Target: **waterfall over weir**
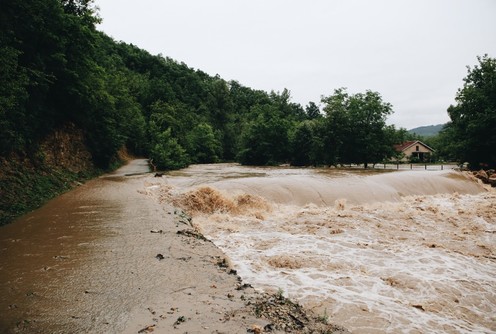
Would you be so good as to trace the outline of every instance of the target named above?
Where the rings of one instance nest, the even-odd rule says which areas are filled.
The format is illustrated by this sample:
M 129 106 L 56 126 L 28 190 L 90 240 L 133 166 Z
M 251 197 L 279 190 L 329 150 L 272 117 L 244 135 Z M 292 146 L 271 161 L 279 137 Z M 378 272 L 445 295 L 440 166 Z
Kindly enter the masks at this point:
M 320 206 L 332 206 L 336 200 L 344 199 L 348 204 L 359 204 L 388 201 L 398 201 L 405 196 L 420 195 L 431 195 L 447 193 L 474 194 L 484 191 L 484 187 L 462 173 L 451 170 L 445 171 L 403 171 L 399 172 L 383 171 L 324 169 L 311 169 L 271 167 L 243 167 L 233 164 L 213 164 L 211 165 L 195 165 L 181 171 L 171 173 L 174 177 L 169 180 L 170 184 L 179 187 L 183 190 L 192 188 L 196 186 L 210 186 L 230 194 L 243 193 L 260 196 L 271 202 L 298 205 L 314 204 Z

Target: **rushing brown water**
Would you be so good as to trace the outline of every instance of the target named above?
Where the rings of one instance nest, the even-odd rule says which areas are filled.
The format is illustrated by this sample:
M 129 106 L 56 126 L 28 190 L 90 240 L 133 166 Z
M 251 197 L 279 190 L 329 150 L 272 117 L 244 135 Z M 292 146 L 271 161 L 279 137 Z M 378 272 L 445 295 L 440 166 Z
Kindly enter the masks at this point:
M 158 196 L 165 202 L 171 201 L 193 213 L 195 224 L 230 256 L 242 278 L 259 288 L 273 290 L 282 289 L 288 295 L 326 315 L 331 321 L 358 333 L 496 333 L 496 194 L 464 175 L 454 171 L 423 171 L 370 174 L 332 170 L 277 168 L 245 168 L 234 165 L 195 166 L 173 174 L 163 183 L 157 183 Z

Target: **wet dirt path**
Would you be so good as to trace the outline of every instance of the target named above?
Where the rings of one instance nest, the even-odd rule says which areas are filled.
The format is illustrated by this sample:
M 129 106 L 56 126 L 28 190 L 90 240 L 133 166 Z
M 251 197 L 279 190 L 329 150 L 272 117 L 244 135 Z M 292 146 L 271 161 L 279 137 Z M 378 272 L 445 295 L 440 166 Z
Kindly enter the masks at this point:
M 232 311 L 242 308 L 241 294 L 246 292 L 236 290 L 237 275 L 229 275 L 217 265 L 224 255 L 210 242 L 176 233 L 190 227 L 177 211 L 143 195 L 143 191 L 154 179 L 152 174 L 139 174 L 149 172 L 146 160 L 135 160 L 115 173 L 91 181 L 51 201 L 41 208 L 0 229 L 0 333 L 136 333 L 148 327 L 158 333 L 209 332 L 216 329 L 231 333 L 246 332 L 247 325 L 261 321 L 247 315 L 237 319 Z M 226 318 L 230 311 L 233 316 Z
M 122 248 L 128 244 L 126 228 L 139 225 L 151 217 L 145 202 L 141 207 L 132 192 L 140 176 L 127 177 L 123 175 L 149 171 L 145 161 L 137 160 L 115 173 L 94 180 L 49 202 L 43 207 L 22 217 L 15 222 L 1 229 L 0 250 L 0 268 L 1 272 L 0 307 L 3 311 L 0 326 L 6 332 L 22 330 L 42 332 L 59 331 L 80 326 L 89 330 L 94 326 L 118 322 L 117 317 L 129 307 L 122 296 L 124 291 L 131 301 L 137 298 L 133 287 L 139 283 L 139 262 L 134 265 L 137 275 L 131 281 L 115 286 L 115 279 L 122 275 L 129 275 L 133 266 L 131 262 L 125 267 L 120 263 L 133 255 L 125 253 L 139 251 L 135 245 L 124 252 Z M 108 311 L 111 306 L 114 311 Z

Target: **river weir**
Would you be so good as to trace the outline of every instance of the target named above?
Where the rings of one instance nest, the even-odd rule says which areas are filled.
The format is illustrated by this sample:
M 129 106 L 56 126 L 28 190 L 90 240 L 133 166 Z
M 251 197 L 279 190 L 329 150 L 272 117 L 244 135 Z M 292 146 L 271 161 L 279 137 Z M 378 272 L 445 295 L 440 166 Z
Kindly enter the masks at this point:
M 332 169 L 254 168 L 229 164 L 192 166 L 184 170 L 170 173 L 169 177 L 151 184 L 149 189 L 164 202 L 172 202 L 192 214 L 195 226 L 228 255 L 242 278 L 259 289 L 281 291 L 326 317 L 332 322 L 350 329 L 353 333 L 493 333 L 496 329 L 496 194 L 467 175 L 456 171 L 429 171 L 375 172 Z

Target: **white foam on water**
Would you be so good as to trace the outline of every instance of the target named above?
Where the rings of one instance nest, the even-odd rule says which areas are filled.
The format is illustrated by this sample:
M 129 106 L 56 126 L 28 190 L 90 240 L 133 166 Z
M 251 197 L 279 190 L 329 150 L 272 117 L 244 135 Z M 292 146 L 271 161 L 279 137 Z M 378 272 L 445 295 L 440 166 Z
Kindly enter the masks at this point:
M 330 321 L 348 328 L 354 333 L 496 333 L 496 194 L 484 190 L 479 184 L 453 172 L 405 172 L 365 176 L 343 175 L 331 177 L 306 170 L 293 170 L 286 175 L 284 170 L 276 169 L 277 173 L 263 170 L 265 176 L 250 177 L 250 169 L 241 178 L 233 177 L 228 180 L 210 176 L 211 182 L 192 181 L 218 189 L 216 200 L 224 196 L 230 200 L 241 193 L 264 197 L 268 204 L 244 210 L 234 209 L 195 213 L 194 223 L 229 256 L 240 276 L 257 288 L 275 291 L 280 288 L 289 296 L 322 314 L 327 313 Z M 186 191 L 175 189 L 175 196 Z
M 496 329 L 496 264 L 495 259 L 496 247 L 494 233 L 486 232 L 487 228 L 496 229 L 495 220 L 487 221 L 480 217 L 459 217 L 444 221 L 434 221 L 432 216 L 447 217 L 450 210 L 424 215 L 412 215 L 432 205 L 429 198 L 422 198 L 424 206 L 397 215 L 396 210 L 407 203 L 386 206 L 381 208 L 353 207 L 341 211 L 315 208 L 307 212 L 288 206 L 280 207 L 269 220 L 247 222 L 246 216 L 242 218 L 217 216 L 212 227 L 202 219 L 197 219 L 202 228 L 231 259 L 243 279 L 263 289 L 281 288 L 290 296 L 327 313 L 332 321 L 351 329 L 354 333 L 428 333 L 433 332 L 459 333 L 490 332 Z M 453 207 L 453 200 L 436 197 L 431 200 L 447 208 Z M 485 200 L 482 196 L 460 197 L 467 202 Z M 490 199 L 493 206 L 496 200 L 493 195 Z M 226 232 L 222 225 L 229 226 Z

